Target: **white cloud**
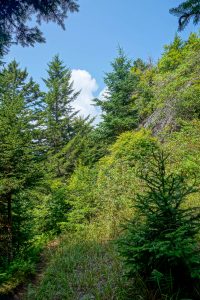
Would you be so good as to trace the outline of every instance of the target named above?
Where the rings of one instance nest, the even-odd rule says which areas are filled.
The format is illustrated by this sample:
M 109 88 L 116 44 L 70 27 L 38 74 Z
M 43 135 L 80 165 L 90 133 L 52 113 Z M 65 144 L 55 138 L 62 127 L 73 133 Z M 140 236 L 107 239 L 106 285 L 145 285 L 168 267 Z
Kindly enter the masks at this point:
M 100 115 L 99 114 L 98 109 L 91 104 L 93 104 L 92 99 L 96 98 L 95 97 L 95 93 L 98 89 L 98 85 L 95 78 L 92 78 L 91 74 L 88 71 L 84 70 L 83 70 L 76 69 L 72 70 L 72 78 L 74 90 L 77 91 L 81 90 L 80 94 L 76 100 L 74 101 L 73 105 L 75 109 L 80 111 L 79 114 L 85 116 L 85 117 L 89 115 L 92 117 Z

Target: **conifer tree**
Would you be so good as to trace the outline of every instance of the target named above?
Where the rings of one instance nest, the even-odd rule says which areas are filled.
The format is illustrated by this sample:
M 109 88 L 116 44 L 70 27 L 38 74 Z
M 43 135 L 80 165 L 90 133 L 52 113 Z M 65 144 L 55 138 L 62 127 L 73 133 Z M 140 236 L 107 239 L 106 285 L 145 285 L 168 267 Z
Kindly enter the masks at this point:
M 91 130 L 90 127 L 91 120 L 77 117 L 77 110 L 76 112 L 72 105 L 78 96 L 80 92 L 75 92 L 73 88 L 73 84 L 71 76 L 71 71 L 65 67 L 57 54 L 49 64 L 48 73 L 48 78 L 44 79 L 47 89 L 44 99 L 45 103 L 44 118 L 44 125 L 42 128 L 44 138 L 43 143 L 46 144 L 46 150 L 47 158 L 46 169 L 48 178 L 51 178 L 49 186 L 49 193 L 46 206 L 49 206 L 46 210 L 45 219 L 42 225 L 43 229 L 51 231 L 53 233 L 60 233 L 60 227 L 62 223 L 66 221 L 66 216 L 70 206 L 66 202 L 66 181 L 72 173 L 83 151 L 86 138 L 84 135 Z
M 118 56 L 112 64 L 112 71 L 106 74 L 106 76 L 104 80 L 106 85 L 107 89 L 104 95 L 104 99 L 95 99 L 95 105 L 100 107 L 102 111 L 102 121 L 99 126 L 98 130 L 102 136 L 111 142 L 121 133 L 127 130 L 130 130 L 137 127 L 137 112 L 134 106 L 134 102 L 132 98 L 132 95 L 137 83 L 137 77 L 131 71 L 132 63 L 126 56 L 120 47 Z
M 162 56 L 162 57 L 158 63 L 159 71 L 164 73 L 165 72 L 173 71 L 183 62 L 184 56 L 184 48 L 185 44 L 181 38 L 177 35 L 175 35 L 175 37 L 172 43 L 169 44 L 164 46 L 164 52 Z
M 90 164 L 92 160 L 92 158 L 90 155 L 90 136 L 93 128 L 91 122 L 92 124 L 93 119 L 90 119 L 89 116 L 85 118 L 79 116 L 74 119 L 73 124 L 73 135 L 71 139 L 55 157 L 55 159 L 59 160 L 62 166 L 61 169 L 62 169 L 62 173 L 67 177 L 72 174 L 78 163 L 82 162 L 82 164 Z
M 4 263 L 11 260 L 19 250 L 23 244 L 29 237 L 27 228 L 25 228 L 26 218 L 31 218 L 27 214 L 26 208 L 31 206 L 31 201 L 26 199 L 26 190 L 34 186 L 42 176 L 37 164 L 40 158 L 38 156 L 37 142 L 35 132 L 38 125 L 38 114 L 40 113 L 41 101 L 41 94 L 38 85 L 34 83 L 32 79 L 28 79 L 28 75 L 26 70 L 20 70 L 17 63 L 14 61 L 7 66 L 2 72 L 0 78 L 0 170 L 0 213 L 1 217 L 0 222 L 1 242 L 3 254 L 2 257 Z
M 53 155 L 54 154 L 58 153 L 70 140 L 73 135 L 73 120 L 77 113 L 72 106 L 72 102 L 76 99 L 80 92 L 75 92 L 73 89 L 73 83 L 71 80 L 71 71 L 65 67 L 59 56 L 55 56 L 49 64 L 48 73 L 48 78 L 43 80 L 45 83 L 48 90 L 45 96 L 46 109 L 45 110 L 45 119 L 47 144 L 51 150 Z
M 198 191 L 197 187 L 193 184 L 188 184 L 186 176 L 170 172 L 168 166 L 168 156 L 163 153 L 163 151 L 158 151 L 153 154 L 149 161 L 145 163 L 144 168 L 140 174 L 140 178 L 144 183 L 144 192 L 138 195 L 134 200 L 135 216 L 129 223 L 125 225 L 126 231 L 124 235 L 119 241 L 119 250 L 124 258 L 129 277 L 141 276 L 149 288 L 155 288 L 163 295 L 169 296 L 173 294 L 180 297 L 196 299 L 193 293 L 195 289 L 195 278 L 199 278 L 200 263 L 199 248 L 197 240 L 197 236 L 200 232 L 200 214 L 199 207 L 193 207 L 188 204 L 187 199 L 189 195 Z M 176 297 L 169 299 L 177 299 Z

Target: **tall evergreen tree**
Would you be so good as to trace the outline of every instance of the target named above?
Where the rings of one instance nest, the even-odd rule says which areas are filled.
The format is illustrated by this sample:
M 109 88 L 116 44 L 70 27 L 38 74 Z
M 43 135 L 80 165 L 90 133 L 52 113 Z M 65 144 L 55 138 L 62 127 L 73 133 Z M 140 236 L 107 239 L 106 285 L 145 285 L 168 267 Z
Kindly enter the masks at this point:
M 132 98 L 132 95 L 137 83 L 137 76 L 131 72 L 132 65 L 131 61 L 127 58 L 122 49 L 119 49 L 119 54 L 112 64 L 112 71 L 106 74 L 106 76 L 104 80 L 106 85 L 107 89 L 104 95 L 104 99 L 95 99 L 95 105 L 99 106 L 102 111 L 102 121 L 99 126 L 99 130 L 100 134 L 110 141 L 112 142 L 119 134 L 127 130 L 130 130 L 137 127 L 137 113 L 134 106 L 134 102 Z
M 63 63 L 58 56 L 55 56 L 49 65 L 48 74 L 48 78 L 43 80 L 45 83 L 48 90 L 45 97 L 46 108 L 45 115 L 47 130 L 46 129 L 47 137 L 47 142 L 53 153 L 57 153 L 70 140 L 73 135 L 73 120 L 77 113 L 72 106 L 72 102 L 76 99 L 80 92 L 75 92 L 73 88 L 73 83 L 71 80 L 71 71 L 64 66 Z
M 4 263 L 11 260 L 23 244 L 28 238 L 28 232 L 25 227 L 27 208 L 31 206 L 30 201 L 26 199 L 26 190 L 32 187 L 41 178 L 37 163 L 38 159 L 37 142 L 35 134 L 35 130 L 38 125 L 37 120 L 41 105 L 41 94 L 38 85 L 34 83 L 32 79 L 28 80 L 28 73 L 19 69 L 18 64 L 14 61 L 3 70 L 0 77 L 0 169 L 0 236 L 3 254 L 2 256 Z
M 170 10 L 170 13 L 178 17 L 179 19 L 179 30 L 181 31 L 187 26 L 191 19 L 193 19 L 193 22 L 195 25 L 199 23 L 200 21 L 200 0 L 187 0 L 179 5 L 179 6 Z
M 71 79 L 71 71 L 65 67 L 59 56 L 55 56 L 49 64 L 48 73 L 48 78 L 43 80 L 45 83 L 48 90 L 45 96 L 46 109 L 45 110 L 45 130 L 46 141 L 50 156 L 57 154 L 70 140 L 74 136 L 73 129 L 73 121 L 77 113 L 72 106 L 72 102 L 76 99 L 80 92 L 75 92 L 73 88 L 73 83 Z M 58 174 L 59 172 L 59 166 L 58 168 Z

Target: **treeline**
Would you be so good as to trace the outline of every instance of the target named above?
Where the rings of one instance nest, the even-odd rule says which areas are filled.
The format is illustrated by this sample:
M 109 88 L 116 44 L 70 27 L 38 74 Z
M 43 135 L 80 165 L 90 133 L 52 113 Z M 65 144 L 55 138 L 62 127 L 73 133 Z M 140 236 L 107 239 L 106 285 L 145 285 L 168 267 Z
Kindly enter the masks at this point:
M 64 201 L 65 196 L 62 187 L 65 181 L 72 172 L 75 166 L 75 158 L 83 140 L 92 128 L 89 120 L 80 118 L 71 105 L 79 93 L 74 92 L 71 80 L 71 71 L 65 67 L 57 55 L 48 66 L 48 77 L 44 81 L 48 92 L 42 92 L 39 87 L 28 74 L 26 70 L 21 70 L 15 60 L 1 70 L 0 83 L 0 135 L 1 139 L 0 146 L 1 150 L 0 165 L 0 179 L 1 235 L 1 256 L 0 261 L 1 269 L 5 269 L 17 258 L 25 258 L 32 249 L 36 237 L 52 230 L 55 233 L 59 232 L 57 222 L 65 220 L 68 205 Z M 74 150 L 73 145 L 79 136 L 83 137 Z M 61 189 L 56 188 L 61 186 Z
M 104 232 L 105 238 L 116 238 L 119 234 L 119 226 L 126 219 L 130 220 L 138 208 L 150 214 L 156 203 L 158 209 L 152 219 L 144 214 L 135 226 L 140 226 L 146 217 L 150 223 L 144 223 L 150 229 L 147 236 L 144 228 L 138 227 L 138 233 L 128 227 L 138 246 L 134 248 L 135 253 L 142 253 L 129 258 L 131 251 L 122 246 L 122 253 L 127 259 L 130 276 L 135 276 L 135 272 L 130 268 L 129 261 L 135 259 L 132 267 L 149 282 L 149 278 L 154 281 L 154 288 L 165 286 L 165 294 L 177 292 L 181 287 L 180 281 L 168 289 L 170 273 L 174 270 L 173 277 L 184 266 L 187 270 L 187 278 L 199 278 L 198 259 L 195 255 L 195 263 L 187 260 L 197 248 L 193 246 L 197 234 L 198 216 L 194 217 L 196 221 L 181 215 L 179 220 L 169 233 L 168 238 L 175 241 L 178 246 L 169 253 L 169 245 L 163 244 L 162 237 L 166 242 L 166 236 L 154 235 L 158 243 L 148 244 L 148 237 L 162 225 L 165 231 L 165 218 L 154 227 L 153 222 L 158 220 L 161 206 L 162 216 L 174 210 L 174 220 L 179 217 L 177 210 L 182 205 L 188 209 L 194 207 L 199 208 L 199 199 L 200 141 L 200 41 L 198 34 L 191 34 L 187 41 L 182 41 L 177 35 L 170 45 L 165 46 L 163 54 L 156 64 L 151 61 L 145 62 L 140 59 L 133 61 L 129 59 L 121 49 L 112 64 L 112 70 L 105 75 L 106 90 L 103 99 L 94 99 L 94 103 L 102 110 L 101 122 L 94 127 L 92 118 L 81 118 L 72 106 L 79 93 L 74 91 L 70 71 L 56 55 L 49 64 L 47 77 L 44 81 L 47 90 L 42 92 L 39 86 L 28 74 L 26 70 L 21 70 L 15 60 L 0 70 L 0 207 L 1 211 L 0 228 L 0 252 L 1 282 L 5 282 L 19 268 L 25 269 L 45 241 L 63 232 L 82 230 L 86 226 L 95 226 Z M 163 202 L 154 202 L 157 191 L 150 196 L 151 202 L 139 200 L 143 196 L 137 196 L 145 192 L 144 183 L 151 174 L 151 183 L 160 181 L 159 173 L 164 178 L 160 182 L 167 186 L 162 191 L 164 196 L 168 191 L 171 198 L 165 198 L 169 210 L 163 209 Z M 182 262 L 172 269 L 165 268 L 170 260 L 177 262 L 175 256 Z M 185 243 L 187 254 L 183 249 L 185 245 L 178 243 L 185 233 L 188 237 Z M 181 226 L 190 220 L 190 224 L 195 224 L 193 231 Z M 148 164 L 155 160 L 158 172 Z M 139 247 L 137 237 L 147 241 Z M 166 263 L 160 268 L 161 263 L 153 263 L 158 258 Z M 181 190 L 189 191 L 184 195 L 176 194 Z M 144 266 L 143 257 L 148 267 L 143 275 Z M 169 165 L 165 161 L 165 154 L 168 155 Z M 133 242 L 128 234 L 126 241 Z M 166 172 L 166 178 L 161 171 Z M 172 206 L 171 199 L 175 199 Z M 157 253 L 153 252 L 157 246 Z M 137 204 L 133 209 L 133 203 Z

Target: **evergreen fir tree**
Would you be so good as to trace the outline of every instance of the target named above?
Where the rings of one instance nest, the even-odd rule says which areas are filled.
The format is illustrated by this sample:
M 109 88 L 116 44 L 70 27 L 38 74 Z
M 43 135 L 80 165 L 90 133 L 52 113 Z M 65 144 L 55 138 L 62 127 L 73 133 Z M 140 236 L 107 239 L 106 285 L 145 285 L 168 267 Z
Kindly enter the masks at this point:
M 47 144 L 52 154 L 56 154 L 69 142 L 73 135 L 73 120 L 77 113 L 72 106 L 72 102 L 76 99 L 80 92 L 74 92 L 73 87 L 73 83 L 71 80 L 71 71 L 64 66 L 63 63 L 58 56 L 55 56 L 49 65 L 48 72 L 48 78 L 43 80 L 45 83 L 48 90 L 45 96 L 46 109 L 45 110 L 45 122 L 46 130 L 45 134 L 46 136 Z
M 110 73 L 107 73 L 105 79 L 104 79 L 107 89 L 104 95 L 104 99 L 95 99 L 95 104 L 101 108 L 102 112 L 102 121 L 99 126 L 98 131 L 106 139 L 111 142 L 122 132 L 136 128 L 137 124 L 137 112 L 134 106 L 134 102 L 132 98 L 132 95 L 137 83 L 137 77 L 131 72 L 132 62 L 127 58 L 122 49 L 119 49 L 119 55 L 111 65 L 113 69 Z
M 40 112 L 41 102 L 41 94 L 38 85 L 34 83 L 32 79 L 28 80 L 28 73 L 19 69 L 18 64 L 14 61 L 3 70 L 0 77 L 0 170 L 0 207 L 1 213 L 0 226 L 1 248 L 2 252 L 0 263 L 5 263 L 12 260 L 22 246 L 29 238 L 29 231 L 25 224 L 30 217 L 27 215 L 27 211 L 31 206 L 31 201 L 26 199 L 26 191 L 34 186 L 41 178 L 41 173 L 38 167 L 38 161 L 41 159 L 38 157 L 37 140 L 35 140 L 35 131 L 38 125 L 37 119 Z
M 146 163 L 140 177 L 144 184 L 144 190 L 143 194 L 138 194 L 134 200 L 135 214 L 134 218 L 126 225 L 126 231 L 123 237 L 119 241 L 119 250 L 124 258 L 129 277 L 141 276 L 150 288 L 154 287 L 162 293 L 168 296 L 175 294 L 183 297 L 188 297 L 193 299 L 197 299 L 193 293 L 195 289 L 195 279 L 199 278 L 200 263 L 199 248 L 197 240 L 197 236 L 200 232 L 200 214 L 199 207 L 192 207 L 184 205 L 189 195 L 198 191 L 194 184 L 189 185 L 185 176 L 169 172 L 167 164 L 168 158 L 162 151 L 153 154 L 149 162 Z M 173 300 L 178 298 L 169 298 Z
M 73 135 L 71 139 L 55 157 L 54 159 L 59 160 L 61 165 L 60 167 L 62 174 L 63 174 L 67 177 L 69 177 L 73 172 L 75 168 L 80 161 L 84 164 L 88 164 L 88 144 L 90 143 L 89 138 L 90 134 L 92 130 L 92 126 L 91 124 L 93 120 L 92 118 L 90 121 L 89 116 L 86 118 L 80 117 L 76 117 L 73 121 Z

